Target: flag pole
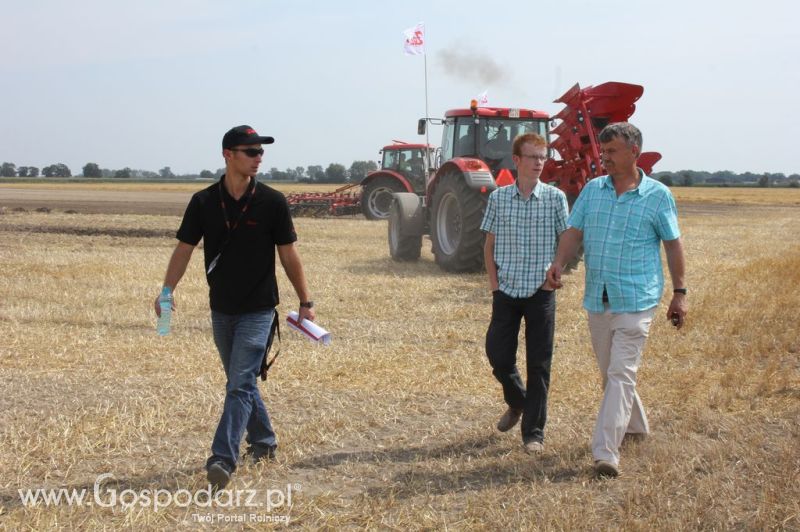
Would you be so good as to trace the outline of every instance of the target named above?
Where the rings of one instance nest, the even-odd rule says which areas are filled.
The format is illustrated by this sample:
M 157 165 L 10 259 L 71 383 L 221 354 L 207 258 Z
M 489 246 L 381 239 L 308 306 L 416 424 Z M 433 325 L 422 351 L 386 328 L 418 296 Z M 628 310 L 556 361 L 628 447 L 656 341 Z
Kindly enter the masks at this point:
M 425 129 L 426 141 L 425 156 L 426 164 L 426 173 L 431 166 L 429 146 L 430 145 L 429 138 L 429 121 L 428 98 L 428 90 L 427 67 L 427 48 L 424 54 L 424 68 L 425 102 L 425 115 L 426 125 Z M 427 35 L 426 37 L 426 45 L 427 43 Z

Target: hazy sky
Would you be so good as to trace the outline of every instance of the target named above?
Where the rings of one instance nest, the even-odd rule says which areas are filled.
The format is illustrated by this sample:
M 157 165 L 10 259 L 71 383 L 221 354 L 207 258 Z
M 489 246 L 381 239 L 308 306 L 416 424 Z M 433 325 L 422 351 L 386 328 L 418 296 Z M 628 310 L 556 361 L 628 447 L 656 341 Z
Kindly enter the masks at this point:
M 266 0 L 139 0 L 133 3 L 108 0 L 0 0 L 4 23 L 0 36 L 0 161 L 41 167 L 63 161 L 76 175 L 87 161 L 113 170 L 127 166 L 155 171 L 169 165 L 176 174 L 223 167 L 220 144 L 223 133 L 233 125 L 248 124 L 277 141 L 267 149 L 262 170 L 376 158 L 379 148 L 394 139 L 417 141 L 416 120 L 425 114 L 424 57 L 402 54 L 402 31 L 422 21 L 426 25 L 429 114 L 438 118 L 449 108 L 462 107 L 486 89 L 490 105 L 534 108 L 555 114 L 562 106 L 551 102 L 576 82 L 589 86 L 612 80 L 641 84 L 646 90 L 631 121 L 643 130 L 646 150 L 660 151 L 664 157 L 655 170 L 684 169 L 800 173 L 795 139 L 800 133 L 800 32 L 798 3 L 789 0 L 551 1 L 494 2 L 465 0 L 344 1 Z M 430 141 L 440 144 L 440 129 L 434 130 Z

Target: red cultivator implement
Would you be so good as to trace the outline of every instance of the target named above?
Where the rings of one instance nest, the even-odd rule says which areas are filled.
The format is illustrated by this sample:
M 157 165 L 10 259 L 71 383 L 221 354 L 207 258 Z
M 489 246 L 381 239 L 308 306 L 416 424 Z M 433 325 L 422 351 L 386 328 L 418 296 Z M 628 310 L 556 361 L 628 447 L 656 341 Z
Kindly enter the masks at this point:
M 366 218 L 372 220 L 387 219 L 394 192 L 413 192 L 421 195 L 425 193 L 426 177 L 424 158 L 431 159 L 434 150 L 429 146 L 394 140 L 394 144 L 384 146 L 381 151 L 381 167 L 368 173 L 360 183 L 347 185 L 328 193 L 313 192 L 289 194 L 287 198 L 292 214 L 296 216 L 332 216 L 357 214 L 362 211 Z M 360 190 L 351 190 L 358 186 Z
M 361 189 L 352 190 L 360 185 L 353 183 L 338 188 L 332 192 L 323 193 L 319 192 L 299 193 L 288 194 L 286 198 L 293 216 L 310 216 L 314 217 L 359 214 L 361 210 L 360 205 Z

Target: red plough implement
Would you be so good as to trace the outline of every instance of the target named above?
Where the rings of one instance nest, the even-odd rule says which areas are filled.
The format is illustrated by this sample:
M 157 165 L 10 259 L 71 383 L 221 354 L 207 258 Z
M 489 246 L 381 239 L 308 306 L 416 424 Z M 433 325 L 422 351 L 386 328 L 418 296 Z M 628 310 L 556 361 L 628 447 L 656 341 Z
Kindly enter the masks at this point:
M 356 182 L 336 189 L 332 192 L 322 193 L 318 192 L 300 193 L 293 193 L 286 196 L 292 216 L 306 216 L 315 217 L 360 214 L 361 210 L 360 203 L 361 193 L 360 189 L 353 191 L 354 187 L 360 187 Z
M 554 183 L 571 198 L 577 197 L 586 182 L 603 173 L 597 136 L 604 126 L 610 123 L 627 121 L 634 113 L 636 108 L 635 103 L 643 95 L 643 86 L 617 82 L 609 82 L 596 86 L 591 86 L 581 89 L 578 83 L 554 102 L 566 105 L 553 119 L 561 121 L 559 125 L 551 130 L 551 134 L 558 136 L 550 145 L 560 156 L 561 160 L 549 159 L 541 177 L 542 181 Z M 641 153 L 637 164 L 649 175 L 653 166 L 662 156 L 656 152 Z

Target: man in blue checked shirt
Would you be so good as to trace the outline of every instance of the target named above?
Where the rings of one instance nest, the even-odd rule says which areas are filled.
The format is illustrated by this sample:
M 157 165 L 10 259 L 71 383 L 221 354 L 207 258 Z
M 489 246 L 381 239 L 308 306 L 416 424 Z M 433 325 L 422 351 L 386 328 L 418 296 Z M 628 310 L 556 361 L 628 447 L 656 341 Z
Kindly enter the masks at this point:
M 555 314 L 555 286 L 548 283 L 546 274 L 555 253 L 559 236 L 566 228 L 568 207 L 564 192 L 538 180 L 548 156 L 546 141 L 538 134 L 528 133 L 515 138 L 512 147 L 512 158 L 517 170 L 517 183 L 497 189 L 491 193 L 481 227 L 486 233 L 484 256 L 492 297 L 492 315 L 486 338 L 486 351 L 494 375 L 501 384 L 507 409 L 496 426 L 503 433 L 514 427 L 520 419 L 523 445 L 527 452 L 537 454 L 542 452 L 547 411 L 547 401 L 553 345 Z M 525 318 L 527 377 L 527 388 L 523 384 L 515 362 L 521 319 Z
M 661 299 L 664 283 L 660 251 L 663 242 L 673 286 L 673 296 L 666 315 L 680 329 L 685 322 L 687 311 L 684 256 L 673 196 L 667 187 L 646 175 L 635 165 L 642 148 L 642 133 L 630 123 L 615 123 L 604 127 L 599 136 L 603 164 L 608 174 L 590 181 L 582 191 L 568 220 L 568 228 L 562 236 L 555 259 L 547 274 L 550 283 L 560 288 L 563 266 L 573 257 L 582 240 L 585 251 L 585 284 L 584 307 L 588 312 L 588 321 L 593 346 L 602 378 L 604 394 L 594 431 L 592 447 L 596 473 L 601 477 L 619 476 L 619 448 L 626 437 L 641 440 L 649 433 L 649 427 L 642 403 L 636 391 L 636 379 L 643 349 L 656 307 Z

